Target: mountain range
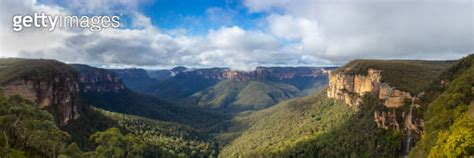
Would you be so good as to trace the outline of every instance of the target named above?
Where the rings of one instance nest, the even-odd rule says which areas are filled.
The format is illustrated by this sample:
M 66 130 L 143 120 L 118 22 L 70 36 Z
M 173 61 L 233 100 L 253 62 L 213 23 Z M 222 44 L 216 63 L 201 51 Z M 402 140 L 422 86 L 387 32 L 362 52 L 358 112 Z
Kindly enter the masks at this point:
M 114 151 L 123 151 L 130 157 L 327 157 L 468 157 L 474 154 L 474 54 L 458 60 L 447 61 L 399 60 L 354 60 L 338 68 L 332 67 L 258 67 L 252 71 L 238 71 L 227 68 L 195 68 L 178 67 L 168 70 L 122 69 L 105 69 L 79 64 L 66 64 L 55 60 L 33 59 L 0 59 L 0 132 L 4 135 L 0 140 L 0 155 L 7 157 L 55 157 L 59 155 L 73 157 L 92 157 Z

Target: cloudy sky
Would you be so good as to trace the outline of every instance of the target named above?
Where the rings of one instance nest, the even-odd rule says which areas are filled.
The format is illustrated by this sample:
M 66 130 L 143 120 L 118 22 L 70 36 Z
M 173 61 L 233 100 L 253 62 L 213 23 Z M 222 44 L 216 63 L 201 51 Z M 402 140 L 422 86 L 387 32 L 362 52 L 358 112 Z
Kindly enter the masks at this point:
M 406 59 L 431 59 L 442 60 L 455 59 L 474 53 L 474 1 L 470 0 L 221 0 L 139 0 L 135 1 L 131 0 L 0 0 L 0 57 L 50 58 L 70 63 L 84 63 L 97 66 L 114 67 L 168 68 L 180 65 L 196 67 L 228 67 L 245 70 L 260 66 L 339 65 L 351 60 L 361 58 Z M 117 15 L 121 17 L 122 27 L 117 29 L 107 29 L 97 32 L 82 30 L 57 29 L 52 32 L 36 29 L 29 29 L 19 32 L 12 32 L 12 17 L 16 15 L 31 14 L 35 12 L 43 12 L 54 15 Z

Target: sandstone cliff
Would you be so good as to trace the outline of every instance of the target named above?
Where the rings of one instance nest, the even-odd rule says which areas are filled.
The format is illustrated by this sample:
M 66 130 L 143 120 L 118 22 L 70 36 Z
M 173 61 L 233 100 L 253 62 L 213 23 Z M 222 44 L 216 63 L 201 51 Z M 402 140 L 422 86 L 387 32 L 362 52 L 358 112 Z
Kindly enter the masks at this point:
M 96 68 L 85 65 L 73 64 L 75 65 L 71 65 L 79 72 L 79 77 L 80 87 L 81 93 L 117 93 L 126 90 L 126 86 L 122 83 L 121 79 L 113 72 L 105 69 Z
M 422 118 L 415 115 L 413 111 L 415 111 L 420 107 L 417 103 L 422 95 L 424 95 L 424 91 L 451 62 L 412 61 L 394 60 L 355 60 L 334 71 L 330 72 L 327 93 L 328 97 L 343 101 L 349 106 L 354 106 L 358 107 L 363 105 L 363 95 L 370 94 L 376 97 L 380 102 L 380 106 L 374 111 L 373 115 L 374 121 L 378 128 L 391 129 L 402 133 L 405 139 L 404 144 L 405 151 L 408 152 L 415 142 L 421 138 L 422 133 L 424 126 L 424 122 Z
M 250 71 L 245 71 L 233 70 L 226 68 L 219 68 L 197 69 L 187 69 L 183 67 L 179 67 L 179 69 L 176 68 L 171 70 L 177 75 L 182 75 L 193 76 L 191 75 L 201 76 L 206 79 L 229 80 L 243 81 L 265 79 L 278 80 L 282 80 L 298 78 L 312 78 L 325 76 L 328 74 L 326 70 L 334 69 L 330 67 L 328 68 L 306 67 L 258 67 L 254 70 Z
M 328 84 L 327 94 L 329 98 L 333 98 L 339 100 L 343 100 L 348 106 L 359 106 L 363 103 L 362 96 L 366 94 L 370 94 L 375 96 L 379 99 L 381 104 L 385 106 L 384 110 L 375 111 L 374 116 L 374 120 L 380 128 L 400 130 L 404 124 L 408 128 L 412 129 L 419 132 L 423 125 L 422 120 L 410 117 L 407 110 L 399 110 L 409 106 L 410 113 L 414 105 L 416 109 L 415 103 L 416 97 L 408 92 L 400 90 L 390 85 L 390 83 L 383 82 L 381 72 L 384 70 L 378 70 L 369 68 L 366 73 L 358 74 L 348 74 L 341 72 L 334 72 L 329 74 L 329 86 Z
M 0 90 L 3 95 L 20 95 L 37 103 L 42 108 L 46 109 L 51 112 L 60 126 L 64 126 L 71 120 L 76 119 L 80 116 L 79 111 L 80 107 L 78 91 L 79 93 L 79 88 L 77 80 L 77 74 L 70 66 L 56 61 L 48 60 L 37 60 L 15 59 L 0 59 L 0 68 Z
M 412 95 L 408 92 L 403 91 L 391 86 L 387 83 L 382 82 L 382 76 L 381 74 L 382 70 L 368 69 L 366 76 L 362 74 L 358 74 L 352 75 L 353 74 L 335 73 L 330 73 L 329 78 L 329 83 L 327 93 L 329 98 L 334 98 L 340 100 L 344 100 L 345 103 L 351 106 L 359 106 L 362 102 L 360 97 L 367 93 L 377 96 L 383 104 L 387 107 L 394 108 L 401 107 L 406 101 L 411 99 Z

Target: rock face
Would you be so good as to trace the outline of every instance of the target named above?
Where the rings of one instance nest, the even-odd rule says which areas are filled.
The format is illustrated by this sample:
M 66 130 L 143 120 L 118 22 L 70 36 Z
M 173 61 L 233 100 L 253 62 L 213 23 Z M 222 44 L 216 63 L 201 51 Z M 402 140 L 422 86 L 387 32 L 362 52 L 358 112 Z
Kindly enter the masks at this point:
M 79 112 L 81 107 L 78 94 L 79 90 L 77 79 L 77 73 L 66 65 L 55 61 L 43 60 L 39 61 L 27 60 L 18 60 L 22 65 L 37 64 L 37 66 L 31 69 L 21 68 L 26 73 L 17 73 L 16 76 L 11 79 L 3 81 L 0 85 L 0 92 L 7 96 L 15 95 L 19 95 L 37 103 L 41 108 L 46 109 L 51 112 L 60 126 L 64 126 L 71 120 L 79 118 L 80 114 Z M 19 68 L 15 66 L 7 69 Z M 48 73 L 36 73 L 44 71 Z M 49 67 L 54 64 L 54 68 Z
M 17 94 L 22 96 L 37 103 L 41 108 L 45 108 L 52 109 L 54 114 L 59 118 L 59 125 L 62 126 L 66 125 L 70 120 L 76 119 L 80 116 L 78 112 L 79 105 L 78 102 L 78 85 L 76 81 L 72 78 L 65 78 L 57 77 L 50 81 L 35 81 L 20 79 L 14 80 L 6 84 L 2 87 L 4 94 L 9 95 L 13 95 Z
M 243 71 L 233 70 L 226 68 L 217 68 L 195 69 L 189 69 L 182 67 L 178 67 L 170 70 L 174 75 L 193 76 L 200 76 L 206 79 L 227 80 L 243 81 L 264 79 L 277 80 L 283 80 L 297 78 L 312 78 L 324 76 L 328 76 L 328 70 L 335 69 L 330 67 L 326 68 L 310 67 L 258 67 L 252 71 Z
M 361 104 L 361 96 L 367 93 L 377 96 L 383 103 L 386 107 L 395 108 L 402 106 L 406 100 L 410 100 L 412 97 L 410 93 L 402 91 L 390 86 L 389 83 L 383 83 L 382 81 L 381 70 L 369 69 L 366 75 L 362 75 L 358 74 L 353 75 L 341 73 L 330 73 L 329 78 L 329 83 L 327 93 L 329 98 L 334 98 L 339 100 L 343 100 L 347 104 L 351 106 L 357 106 Z
M 286 79 L 301 78 L 307 77 L 310 78 L 318 77 L 327 75 L 324 68 L 301 67 L 291 68 L 264 67 L 257 67 L 256 70 L 247 72 L 243 71 L 225 70 L 223 76 L 225 79 L 241 81 L 250 80 L 261 79 L 284 80 Z
M 371 94 L 377 97 L 382 105 L 385 107 L 373 112 L 374 120 L 378 128 L 389 129 L 404 133 L 405 139 L 404 144 L 407 152 L 415 141 L 420 139 L 423 131 L 424 124 L 422 118 L 415 118 L 412 113 L 414 108 L 419 107 L 415 103 L 417 97 L 412 95 L 408 92 L 402 91 L 389 85 L 391 84 L 383 82 L 381 72 L 384 70 L 378 70 L 369 68 L 365 74 L 346 74 L 342 72 L 336 73 L 330 73 L 329 78 L 329 83 L 327 91 L 327 97 L 343 101 L 350 106 L 359 106 L 363 104 L 362 97 L 365 94 Z M 408 108 L 401 108 L 409 106 L 409 111 L 405 110 Z M 411 104 L 408 103 L 411 99 Z
M 108 70 L 97 68 L 92 67 L 85 65 L 80 65 L 74 64 L 76 65 L 72 65 L 79 73 L 79 75 L 80 89 L 82 93 L 117 93 L 126 90 L 126 86 L 122 83 L 121 79 L 113 72 Z

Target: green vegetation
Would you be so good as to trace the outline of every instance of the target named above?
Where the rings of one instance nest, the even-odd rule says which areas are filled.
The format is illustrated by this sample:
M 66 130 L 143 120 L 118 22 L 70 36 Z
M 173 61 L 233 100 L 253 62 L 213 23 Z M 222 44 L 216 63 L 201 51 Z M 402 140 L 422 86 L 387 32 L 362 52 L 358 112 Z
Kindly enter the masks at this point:
M 364 103 L 356 113 L 349 118 L 343 123 L 324 134 L 307 141 L 301 142 L 293 147 L 279 154 L 280 155 L 307 157 L 398 157 L 402 150 L 401 151 L 402 140 L 401 133 L 393 130 L 386 130 L 377 127 L 373 119 L 373 115 L 374 111 L 383 107 L 375 96 L 369 95 L 364 95 L 363 98 Z
M 382 106 L 375 97 L 369 96 L 364 96 L 365 104 L 358 110 L 348 107 L 342 103 L 326 98 L 324 91 L 318 94 L 306 97 L 296 99 L 281 103 L 270 108 L 247 115 L 238 117 L 234 120 L 237 127 L 233 127 L 235 134 L 230 136 L 237 136 L 237 138 L 225 147 L 222 152 L 223 157 L 256 157 L 260 156 L 271 157 L 277 156 L 282 157 L 300 156 L 303 157 L 340 157 L 349 156 L 396 157 L 401 143 L 400 133 L 389 130 L 378 129 L 373 119 L 373 112 Z M 224 138 L 229 134 L 223 134 L 221 139 L 225 140 L 230 138 Z
M 19 96 L 6 97 L 0 96 L 0 157 L 55 157 L 59 156 L 82 157 L 134 157 L 139 156 L 152 157 L 159 155 L 165 157 L 178 157 L 182 156 L 205 157 L 211 157 L 218 154 L 213 142 L 208 142 L 209 136 L 193 128 L 174 123 L 158 121 L 141 117 L 110 112 L 98 109 L 94 109 L 94 113 L 84 116 L 98 115 L 93 118 L 103 118 L 116 122 L 103 122 L 100 125 L 101 120 L 93 120 L 99 122 L 92 125 L 74 123 L 67 126 L 72 126 L 85 125 L 67 130 L 76 135 L 77 139 L 70 139 L 70 135 L 57 127 L 54 122 L 52 115 L 46 111 L 38 108 L 36 104 Z M 75 142 L 76 140 L 81 143 L 86 143 L 90 148 L 83 148 L 85 152 Z M 87 134 L 91 133 L 92 128 L 95 132 L 84 138 Z M 88 143 L 93 143 L 93 151 Z M 94 127 L 94 126 L 106 125 L 103 127 Z M 85 141 L 80 139 L 88 139 L 90 142 Z M 79 130 L 86 127 L 88 130 Z M 98 130 L 102 128 L 109 128 L 104 130 Z M 121 134 L 123 130 L 127 134 Z M 110 127 L 114 125 L 119 128 Z M 80 131 L 70 131 L 75 129 Z
M 81 116 L 77 119 L 69 121 L 67 125 L 63 129 L 71 135 L 71 141 L 76 143 L 81 149 L 89 151 L 90 150 L 94 150 L 96 146 L 94 142 L 89 139 L 90 135 L 91 135 L 98 131 L 103 131 L 109 128 L 118 127 L 118 123 L 114 120 L 110 118 L 88 106 L 84 106 L 79 112 Z
M 0 96 L 0 157 L 157 157 L 243 157 L 398 157 L 404 150 L 402 146 L 403 133 L 379 128 L 374 121 L 374 110 L 387 110 L 379 101 L 376 96 L 368 95 L 362 96 L 364 104 L 357 108 L 348 107 L 341 102 L 327 98 L 325 91 L 294 99 L 285 100 L 301 94 L 301 89 L 293 84 L 268 81 L 223 81 L 205 90 L 194 94 L 195 89 L 183 89 L 187 96 L 192 92 L 201 106 L 210 106 L 218 109 L 233 106 L 237 108 L 257 110 L 238 113 L 230 120 L 225 116 L 193 107 L 177 106 L 164 101 L 157 97 L 139 94 L 128 90 L 117 93 L 92 93 L 82 94 L 82 102 L 99 107 L 80 106 L 80 118 L 69 122 L 65 127 L 58 128 L 52 115 L 34 103 L 19 96 Z M 474 155 L 474 54 L 454 63 L 450 62 L 402 61 L 356 60 L 336 71 L 350 73 L 366 73 L 368 68 L 380 69 L 384 80 L 403 90 L 416 94 L 423 91 L 420 106 L 414 112 L 417 118 L 423 117 L 425 121 L 423 137 L 409 153 L 409 157 L 466 157 Z M 46 60 L 0 59 L 0 84 L 18 78 L 51 80 L 51 76 L 64 75 L 75 76 L 75 72 L 68 66 L 59 62 Z M 394 110 L 401 113 L 409 110 L 407 105 Z M 273 102 L 277 104 L 268 108 Z M 211 86 L 207 84 L 201 86 Z
M 218 109 L 225 109 L 229 111 L 255 110 L 262 109 L 266 107 L 287 99 L 293 98 L 301 93 L 298 89 L 290 85 L 282 84 L 273 82 L 251 81 L 240 81 L 224 80 L 213 86 L 205 90 L 199 92 L 190 97 L 192 99 L 196 99 L 197 104 L 202 107 L 208 107 Z
M 20 78 L 27 80 L 34 80 L 32 81 L 41 80 L 47 80 L 45 81 L 51 80 L 56 76 L 63 75 L 61 76 L 73 78 L 77 77 L 77 75 L 72 67 L 60 62 L 54 60 L 34 59 L 36 60 L 30 59 L 20 59 L 10 58 L 6 59 L 1 57 L 0 62 L 0 84 L 3 84 L 13 79 Z
M 97 109 L 95 110 L 117 122 L 120 128 L 121 128 L 136 136 L 145 143 L 144 154 L 145 156 L 152 157 L 156 155 L 160 155 L 164 157 L 176 157 L 182 155 L 197 157 L 206 157 L 217 153 L 213 143 L 207 140 L 212 140 L 210 136 L 204 132 L 195 129 L 191 127 L 171 122 L 166 122 L 130 115 L 123 114 Z
M 392 130 L 381 129 L 376 126 L 373 116 L 375 110 L 381 110 L 385 109 L 375 96 L 363 95 L 364 104 L 356 111 L 346 111 L 346 115 L 339 115 L 350 108 L 343 106 L 334 106 L 322 100 L 329 100 L 323 96 L 312 96 L 291 100 L 257 112 L 249 113 L 243 113 L 235 118 L 232 126 L 228 132 L 220 135 L 220 141 L 226 145 L 222 152 L 222 156 L 239 157 L 257 157 L 261 156 L 268 157 L 398 157 L 404 151 L 402 147 L 403 139 L 403 133 Z M 382 75 L 384 80 L 394 84 L 398 88 L 417 94 L 422 91 L 426 92 L 421 99 L 422 108 L 418 108 L 414 111 L 416 118 L 425 117 L 425 130 L 423 138 L 410 153 L 410 157 L 464 157 L 474 154 L 474 103 L 473 99 L 474 75 L 474 54 L 455 63 L 451 62 L 402 61 L 357 60 L 335 71 L 349 73 L 349 74 L 366 73 L 368 68 L 383 70 Z M 322 120 L 333 120 L 320 124 L 302 120 L 309 120 L 312 116 Z M 303 108 L 305 104 L 300 102 L 311 98 L 321 102 L 314 101 L 310 104 L 312 108 Z M 324 130 L 313 130 L 311 134 L 304 133 L 305 129 L 318 129 L 322 127 L 331 127 Z M 318 111 L 314 109 L 325 107 L 339 112 L 323 111 Z M 395 111 L 408 111 L 407 106 L 403 106 Z M 292 110 L 282 108 L 292 106 Z M 305 109 L 295 113 L 295 109 Z M 314 112 L 309 116 L 305 113 Z
M 82 102 L 88 105 L 92 105 L 107 110 L 134 115 L 137 115 L 153 119 L 176 122 L 199 128 L 206 128 L 217 124 L 224 117 L 215 113 L 189 106 L 181 106 L 174 104 L 152 95 L 142 94 L 129 90 L 128 87 L 119 91 L 113 91 L 114 87 L 110 87 L 110 82 L 116 82 L 112 84 L 121 84 L 121 81 L 116 81 L 119 79 L 115 77 L 115 73 L 110 70 L 92 67 L 85 65 L 73 65 L 82 77 L 97 81 L 92 81 L 95 86 L 109 87 L 112 91 L 106 92 L 100 92 L 99 90 L 86 92 L 82 91 L 81 96 Z M 80 88 L 89 86 L 90 82 L 81 82 Z M 115 81 L 109 81 L 112 77 Z
M 456 157 L 474 155 L 474 121 L 473 117 L 474 109 L 474 105 L 471 103 L 471 110 L 470 114 L 466 113 L 461 117 L 447 130 L 442 131 L 438 133 L 438 137 L 436 142 L 433 147 L 430 151 L 429 157 Z
M 202 77 L 191 75 L 175 75 L 177 76 L 166 79 L 150 89 L 154 89 L 154 94 L 163 98 L 174 101 L 182 99 L 192 95 L 199 91 L 210 87 L 214 85 L 220 81 L 216 79 L 210 79 Z
M 138 139 L 133 135 L 129 134 L 123 135 L 118 128 L 110 128 L 105 131 L 96 133 L 91 135 L 90 139 L 94 141 L 97 145 L 95 154 L 99 157 L 136 157 L 142 155 L 145 146 L 142 141 Z
M 0 96 L 0 157 L 56 157 L 64 148 L 69 137 L 67 133 L 62 131 L 57 127 L 55 125 L 52 115 L 45 110 L 41 110 L 32 102 L 22 98 L 19 96 L 6 97 Z
M 295 146 L 297 144 L 319 136 L 342 124 L 346 120 L 355 112 L 354 109 L 348 108 L 342 103 L 334 101 L 325 97 L 325 91 L 312 95 L 283 102 L 263 110 L 251 113 L 244 113 L 236 117 L 233 121 L 234 126 L 229 129 L 228 133 L 220 135 L 221 142 L 226 143 L 225 141 L 234 139 L 226 137 L 238 137 L 225 147 L 222 152 L 222 156 L 226 157 L 243 156 L 245 157 L 266 154 L 277 154 Z
M 426 122 L 424 134 L 423 138 L 410 153 L 410 157 L 424 157 L 428 156 L 433 157 L 461 157 L 470 155 L 474 155 L 474 139 L 473 134 L 474 128 L 473 124 L 474 120 L 474 105 L 473 101 L 474 95 L 473 89 L 474 85 L 474 54 L 464 58 L 441 75 L 441 79 L 433 86 L 432 91 L 437 91 L 442 93 L 429 92 L 427 98 L 435 98 L 426 108 L 426 112 L 424 118 Z M 440 83 L 448 83 L 446 84 L 438 84 Z
M 384 82 L 390 83 L 390 85 L 395 87 L 401 90 L 409 92 L 413 95 L 415 95 L 421 92 L 427 88 L 434 80 L 438 78 L 439 74 L 448 67 L 454 63 L 454 61 L 431 61 L 409 60 L 355 60 L 335 70 L 335 73 L 343 73 L 352 75 L 357 74 L 366 75 L 369 68 L 378 70 L 382 70 L 381 75 Z
M 219 125 L 220 120 L 225 119 L 222 115 L 193 107 L 175 105 L 162 100 L 154 96 L 140 94 L 127 90 L 116 93 L 84 93 L 80 95 L 84 103 L 98 107 L 106 110 L 128 114 L 141 116 L 158 120 L 175 122 L 191 126 L 197 128 L 201 128 L 212 129 L 210 127 Z

